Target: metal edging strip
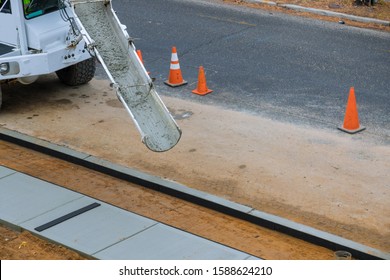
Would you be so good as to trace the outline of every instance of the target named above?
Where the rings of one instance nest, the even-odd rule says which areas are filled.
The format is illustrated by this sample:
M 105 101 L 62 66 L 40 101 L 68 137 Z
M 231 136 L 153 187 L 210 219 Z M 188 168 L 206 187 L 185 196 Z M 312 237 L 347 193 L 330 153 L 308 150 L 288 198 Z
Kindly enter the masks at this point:
M 102 204 L 95 202 L 79 209 L 62 216 L 44 224 L 35 228 L 34 229 L 39 232 L 41 232 L 52 227 L 57 225 L 61 223 L 77 216 L 93 209 L 100 206 Z

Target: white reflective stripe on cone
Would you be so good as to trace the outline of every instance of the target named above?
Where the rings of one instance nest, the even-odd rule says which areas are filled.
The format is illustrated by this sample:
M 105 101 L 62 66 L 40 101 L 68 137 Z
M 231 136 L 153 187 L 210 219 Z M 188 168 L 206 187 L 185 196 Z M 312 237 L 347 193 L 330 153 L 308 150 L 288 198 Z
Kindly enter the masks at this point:
M 170 69 L 175 70 L 179 70 L 180 69 L 180 65 L 178 64 L 171 64 Z
M 172 53 L 171 61 L 173 61 L 177 62 L 178 61 L 178 57 L 177 53 Z

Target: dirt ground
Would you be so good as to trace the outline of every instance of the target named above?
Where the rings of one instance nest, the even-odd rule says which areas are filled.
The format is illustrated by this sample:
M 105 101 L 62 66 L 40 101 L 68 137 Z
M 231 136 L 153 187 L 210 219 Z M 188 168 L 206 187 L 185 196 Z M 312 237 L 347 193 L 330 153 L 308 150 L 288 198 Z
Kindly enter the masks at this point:
M 390 251 L 390 165 L 390 147 L 372 142 L 363 133 L 352 137 L 336 130 L 320 130 L 278 122 L 247 114 L 199 104 L 164 96 L 164 100 L 183 131 L 183 137 L 177 146 L 169 152 L 156 154 L 147 150 L 141 142 L 139 134 L 109 85 L 108 81 L 94 80 L 88 85 L 70 88 L 64 87 L 55 76 L 44 76 L 33 85 L 25 86 L 18 84 L 2 85 L 4 102 L 0 116 L 0 126 L 31 135 L 149 173 L 179 182 L 190 187 L 204 191 L 341 236 L 386 252 Z M 64 248 L 39 239 L 27 232 L 19 233 L 0 227 L 1 259 L 84 259 L 77 254 Z M 96 197 L 104 197 L 104 192 L 96 188 Z M 379 6 L 358 8 L 379 11 Z M 310 1 L 312 8 L 314 3 L 325 3 L 322 1 Z M 303 1 L 287 1 L 303 5 Z M 336 8 L 340 12 L 348 12 L 340 8 Z M 88 194 L 94 196 L 93 190 Z
M 86 258 L 79 255 L 79 254 L 59 245 L 56 245 L 48 241 L 42 240 L 26 231 L 20 233 L 9 229 L 3 226 L 0 226 L 0 259 L 5 260 L 81 260 Z

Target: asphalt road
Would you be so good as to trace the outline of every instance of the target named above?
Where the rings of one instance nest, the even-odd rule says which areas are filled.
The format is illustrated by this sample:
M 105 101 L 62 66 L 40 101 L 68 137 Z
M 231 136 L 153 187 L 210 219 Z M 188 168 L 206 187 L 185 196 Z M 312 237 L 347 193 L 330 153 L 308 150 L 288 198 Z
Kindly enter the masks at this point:
M 127 26 L 129 34 L 134 38 L 136 47 L 141 50 L 146 68 L 156 80 L 155 84 L 160 94 L 172 96 L 249 112 L 278 120 L 313 126 L 332 130 L 342 124 L 347 100 L 350 87 L 355 87 L 361 125 L 368 128 L 357 137 L 378 140 L 384 143 L 390 143 L 390 33 L 361 29 L 343 25 L 224 4 L 219 1 L 164 0 L 114 0 L 113 6 L 121 22 Z M 168 78 L 172 45 L 177 47 L 183 77 L 190 83 L 186 86 L 174 89 L 167 86 L 162 82 Z M 196 86 L 199 65 L 205 66 L 208 87 L 215 91 L 207 96 L 198 96 L 190 93 Z

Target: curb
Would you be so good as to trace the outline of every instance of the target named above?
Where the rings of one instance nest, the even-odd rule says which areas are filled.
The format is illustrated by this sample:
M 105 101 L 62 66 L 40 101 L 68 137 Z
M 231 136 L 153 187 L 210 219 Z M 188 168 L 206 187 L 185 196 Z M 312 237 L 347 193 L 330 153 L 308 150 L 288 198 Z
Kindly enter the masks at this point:
M 357 16 L 336 12 L 326 10 L 311 8 L 303 7 L 298 5 L 290 4 L 284 4 L 266 0 L 245 0 L 246 2 L 255 3 L 266 4 L 272 6 L 282 7 L 288 9 L 294 10 L 302 12 L 306 12 L 316 14 L 332 17 L 337 17 L 345 19 L 347 19 L 358 22 L 368 23 L 372 23 L 386 26 L 390 26 L 390 21 L 381 20 L 377 19 Z

